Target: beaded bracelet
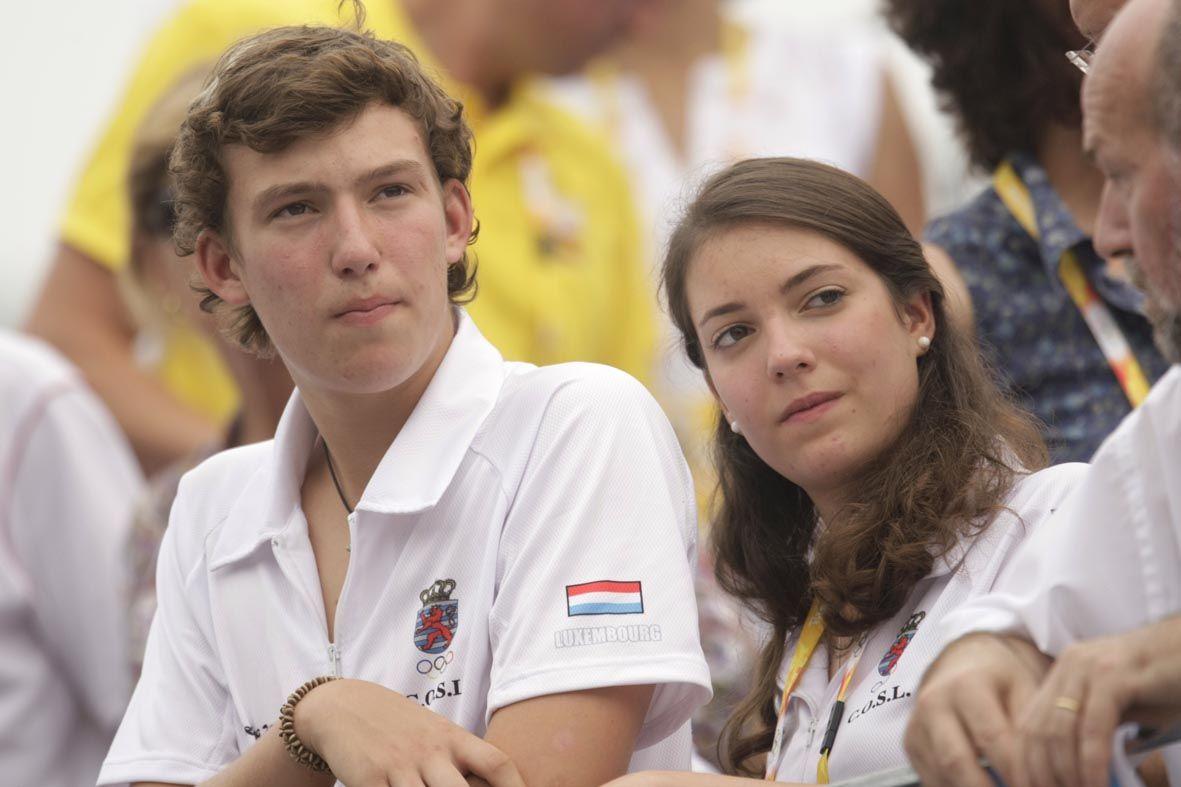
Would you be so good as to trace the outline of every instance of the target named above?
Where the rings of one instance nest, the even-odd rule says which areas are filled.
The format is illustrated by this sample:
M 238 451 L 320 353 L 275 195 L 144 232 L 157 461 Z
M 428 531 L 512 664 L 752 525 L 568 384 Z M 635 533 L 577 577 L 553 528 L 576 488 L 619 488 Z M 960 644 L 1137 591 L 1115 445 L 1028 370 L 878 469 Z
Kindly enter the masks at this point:
M 304 745 L 295 732 L 294 719 L 294 707 L 313 689 L 328 682 L 339 679 L 335 676 L 320 676 L 308 681 L 295 690 L 280 709 L 279 734 L 289 755 L 299 763 L 319 773 L 331 773 L 328 763 L 321 756 Z

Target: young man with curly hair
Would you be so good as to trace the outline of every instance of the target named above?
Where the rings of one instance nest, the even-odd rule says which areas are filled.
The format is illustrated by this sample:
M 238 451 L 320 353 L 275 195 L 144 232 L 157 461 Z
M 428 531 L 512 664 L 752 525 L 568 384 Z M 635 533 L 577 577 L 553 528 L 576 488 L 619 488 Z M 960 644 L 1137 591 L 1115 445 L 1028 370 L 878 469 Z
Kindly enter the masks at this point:
M 174 151 L 178 247 L 193 252 L 207 290 L 205 307 L 224 313 L 229 334 L 249 350 L 280 355 L 297 386 L 273 440 L 218 454 L 182 479 L 159 558 L 156 613 L 139 683 L 99 783 L 328 784 L 462 785 L 466 777 L 502 787 L 555 784 L 597 785 L 634 767 L 688 767 L 688 717 L 710 692 L 697 634 L 690 571 L 696 530 L 691 485 L 671 427 L 640 385 L 617 370 L 585 363 L 541 367 L 505 362 L 457 303 L 470 298 L 476 274 L 466 251 L 473 238 L 471 135 L 461 110 L 401 45 L 331 28 L 280 28 L 243 40 L 223 55 L 185 121 Z

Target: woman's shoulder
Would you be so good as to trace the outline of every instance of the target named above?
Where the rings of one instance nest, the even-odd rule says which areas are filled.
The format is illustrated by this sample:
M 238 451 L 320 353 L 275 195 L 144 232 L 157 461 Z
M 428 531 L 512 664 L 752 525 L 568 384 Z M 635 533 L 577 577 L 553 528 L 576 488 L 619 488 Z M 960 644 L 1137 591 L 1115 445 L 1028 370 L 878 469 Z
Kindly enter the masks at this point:
M 1034 472 L 1019 475 L 1015 481 L 1006 506 L 1019 516 L 1024 512 L 1050 513 L 1057 508 L 1084 478 L 1089 466 L 1085 463 L 1077 462 L 1069 462 L 1050 466 Z
M 962 537 L 957 556 L 959 571 L 967 577 L 973 586 L 990 587 L 997 573 L 1017 547 L 1048 520 L 1080 484 L 1089 466 L 1082 463 L 1065 463 L 1018 475 L 1005 501 L 980 529 Z

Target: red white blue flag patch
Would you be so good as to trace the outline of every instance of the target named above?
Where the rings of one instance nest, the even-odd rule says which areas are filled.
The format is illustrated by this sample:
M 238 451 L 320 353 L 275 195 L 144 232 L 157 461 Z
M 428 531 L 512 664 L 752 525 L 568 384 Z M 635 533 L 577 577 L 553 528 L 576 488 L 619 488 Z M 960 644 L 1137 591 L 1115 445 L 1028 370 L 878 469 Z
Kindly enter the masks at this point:
M 568 616 L 615 614 L 640 614 L 644 612 L 642 589 L 640 581 L 616 581 L 604 580 L 566 586 L 566 595 Z

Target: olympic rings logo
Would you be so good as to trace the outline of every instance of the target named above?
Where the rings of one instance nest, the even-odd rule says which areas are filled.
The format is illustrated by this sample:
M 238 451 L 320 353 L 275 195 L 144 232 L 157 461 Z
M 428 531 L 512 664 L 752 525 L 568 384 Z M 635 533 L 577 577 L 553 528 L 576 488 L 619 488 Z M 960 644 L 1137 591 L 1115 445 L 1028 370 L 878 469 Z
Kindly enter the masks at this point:
M 417 662 L 417 670 L 420 674 L 425 675 L 432 673 L 441 673 L 454 659 L 455 655 L 453 651 L 449 651 L 432 659 L 422 659 Z

